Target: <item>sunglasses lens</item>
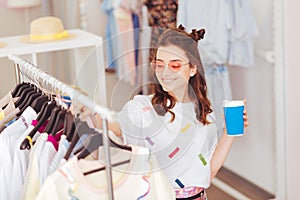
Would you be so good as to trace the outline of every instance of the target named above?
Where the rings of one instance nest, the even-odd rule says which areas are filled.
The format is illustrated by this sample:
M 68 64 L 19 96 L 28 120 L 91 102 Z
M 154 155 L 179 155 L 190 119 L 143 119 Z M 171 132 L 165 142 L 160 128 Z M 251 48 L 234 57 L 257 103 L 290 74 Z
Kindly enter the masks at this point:
M 171 61 L 169 64 L 169 68 L 174 71 L 178 72 L 181 68 L 182 67 L 182 63 L 178 61 Z
M 150 63 L 151 68 L 155 71 L 158 72 L 162 72 L 164 70 L 165 66 L 164 62 L 158 61 L 154 61 Z M 182 63 L 179 61 L 170 61 L 168 65 L 169 69 L 175 72 L 181 71 L 180 70 L 182 66 Z

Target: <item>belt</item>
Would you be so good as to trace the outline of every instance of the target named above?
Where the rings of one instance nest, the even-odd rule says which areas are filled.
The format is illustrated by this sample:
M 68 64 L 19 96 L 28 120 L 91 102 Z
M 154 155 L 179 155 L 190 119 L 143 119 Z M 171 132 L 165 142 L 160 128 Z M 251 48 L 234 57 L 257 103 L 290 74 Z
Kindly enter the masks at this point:
M 188 200 L 199 199 L 200 197 L 200 200 L 205 199 L 206 199 L 206 197 L 205 188 L 195 187 L 187 187 L 189 188 L 185 188 L 175 189 L 176 195 L 176 200 Z
M 193 196 L 184 198 L 176 198 L 176 200 L 192 200 L 200 198 L 204 196 L 205 194 L 205 190 L 202 190 L 201 192 Z

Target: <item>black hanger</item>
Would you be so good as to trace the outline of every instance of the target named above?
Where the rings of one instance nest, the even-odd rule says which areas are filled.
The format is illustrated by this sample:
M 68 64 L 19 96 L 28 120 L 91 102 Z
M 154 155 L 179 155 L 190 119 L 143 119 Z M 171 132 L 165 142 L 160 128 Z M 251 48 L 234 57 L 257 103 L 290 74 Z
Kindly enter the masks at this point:
M 52 111 L 57 105 L 55 101 L 53 100 L 51 101 L 43 104 L 43 105 L 39 114 L 40 115 L 38 115 L 36 120 L 39 121 L 43 121 L 45 122 L 50 116 Z
M 86 144 L 85 144 L 77 157 L 79 158 L 77 159 L 83 159 L 87 157 L 87 156 L 98 148 L 103 145 L 103 134 L 98 132 L 94 133 L 96 134 L 91 135 L 88 139 Z M 108 138 L 110 143 L 110 146 L 119 148 L 124 150 L 131 151 L 132 151 L 132 148 L 129 146 L 119 144 L 115 142 L 110 138 Z
M 27 104 L 27 101 L 28 103 L 30 97 L 35 94 L 37 94 L 37 91 L 33 90 L 32 90 L 30 91 L 29 91 L 24 95 L 17 100 L 15 104 L 15 106 L 19 108 L 21 110 L 24 106 L 25 108 L 25 104 Z M 23 100 L 22 98 L 23 96 Z
M 52 129 L 50 133 L 48 133 L 54 136 L 57 132 L 63 128 L 65 118 L 67 110 L 65 109 L 61 109 L 63 110 L 59 111 L 57 115 Z
M 131 151 L 132 151 L 132 147 L 125 145 L 120 144 L 114 141 L 110 138 L 108 138 L 109 140 L 112 144 L 111 146 L 115 146 L 124 150 Z
M 105 167 L 101 167 L 101 168 L 96 169 L 86 172 L 83 173 L 83 175 L 87 175 L 100 171 L 107 169 Z M 114 167 L 125 164 L 130 162 L 130 159 L 123 161 L 112 164 L 111 163 L 111 167 Z
M 64 124 L 64 128 L 63 135 L 65 135 L 67 140 L 70 142 L 74 134 L 75 130 L 74 115 L 70 112 L 72 111 L 67 111 L 66 116 L 65 114 Z
M 76 157 L 79 159 L 83 159 L 85 158 L 97 149 L 98 147 L 103 145 L 103 139 L 102 134 L 96 133 L 94 134 L 89 136 L 87 142 L 88 143 L 85 143 L 78 156 Z
M 69 149 L 67 151 L 64 158 L 67 160 L 68 160 L 75 146 L 79 140 L 82 135 L 87 134 L 96 134 L 97 132 L 97 131 L 89 127 L 87 123 L 85 121 L 81 121 L 79 118 L 75 118 L 74 122 L 75 126 L 75 131 L 71 140 Z
M 21 91 L 20 95 L 18 96 L 19 98 L 15 103 L 15 107 L 18 107 L 23 103 L 27 96 L 28 96 L 36 92 L 34 87 L 30 86 L 32 87 L 28 87 Z
M 20 91 L 29 86 L 31 85 L 27 82 L 23 82 L 19 84 L 15 86 L 15 87 L 11 93 L 12 97 L 17 97 L 17 95 L 19 92 Z
M 38 124 L 34 127 L 34 129 L 27 135 L 31 138 L 33 138 L 33 137 L 38 130 L 46 121 L 50 116 L 52 111 L 56 106 L 56 102 L 54 101 L 53 101 L 49 103 L 45 103 L 42 108 L 41 111 L 37 117 Z M 28 149 L 30 149 L 31 148 L 29 140 L 26 137 L 21 144 L 20 147 L 21 150 Z
M 96 133 L 98 134 L 94 134 L 89 137 L 88 140 L 87 144 L 85 144 L 83 148 L 77 157 L 78 159 L 82 159 L 86 158 L 89 154 L 93 152 L 102 145 L 103 141 L 103 137 L 102 133 Z M 125 150 L 132 151 L 132 148 L 129 146 L 121 145 L 116 143 L 112 140 L 109 137 L 109 141 L 113 144 L 109 145 L 112 147 L 118 147 Z M 96 169 L 83 173 L 85 175 L 91 174 L 96 172 L 101 171 L 105 169 L 105 167 L 101 167 L 101 168 Z M 130 162 L 130 159 L 123 161 L 117 163 L 111 164 L 111 167 L 113 167 L 128 163 Z
M 45 104 L 49 101 L 49 97 L 46 95 L 42 95 L 40 96 L 34 100 L 31 104 L 31 107 L 37 112 L 35 113 L 39 113 L 41 110 L 44 104 Z
M 34 88 L 33 84 L 28 83 L 28 84 L 21 86 L 18 91 L 15 95 L 15 97 L 20 97 L 24 91 L 25 90 L 29 88 L 34 89 Z
M 36 92 L 32 92 L 34 93 L 30 92 L 31 93 L 33 93 L 28 95 L 27 96 L 19 107 L 20 111 L 16 114 L 16 116 L 20 116 L 25 110 L 26 108 L 32 104 L 34 100 L 41 96 L 41 92 L 39 91 L 34 91 Z
M 54 109 L 52 109 L 48 124 L 47 125 L 44 131 L 44 132 L 49 134 L 53 131 L 52 130 L 55 126 L 56 119 L 60 111 L 62 111 L 62 108 L 60 106 L 56 105 Z

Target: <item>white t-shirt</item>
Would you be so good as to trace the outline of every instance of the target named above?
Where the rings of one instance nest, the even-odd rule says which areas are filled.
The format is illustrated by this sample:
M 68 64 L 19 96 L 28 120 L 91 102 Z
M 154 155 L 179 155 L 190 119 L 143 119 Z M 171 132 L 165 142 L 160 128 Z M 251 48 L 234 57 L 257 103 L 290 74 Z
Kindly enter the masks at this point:
M 4 162 L 0 162 L 0 178 L 1 176 L 0 183 L 0 199 L 9 199 L 10 191 L 9 187 L 11 184 L 11 169 L 13 165 L 14 155 L 14 150 L 16 143 L 21 135 L 24 133 L 29 126 L 32 120 L 36 118 L 37 114 L 36 113 L 32 107 L 28 106 L 19 118 L 13 123 L 7 127 L 1 132 L 0 137 L 0 157 Z
M 164 116 L 159 116 L 154 109 L 151 103 L 152 96 L 138 95 L 133 100 L 129 101 L 117 115 L 116 119 L 120 124 L 122 131 L 124 142 L 130 144 L 142 146 L 149 148 L 152 153 L 156 155 L 160 167 L 164 172 L 174 188 L 194 186 L 207 188 L 210 184 L 210 160 L 217 143 L 217 128 L 212 114 L 208 115 L 208 120 L 213 123 L 205 126 L 196 119 L 193 103 L 177 103 L 172 110 L 175 114 L 175 118 L 173 122 L 169 122 L 172 114 L 168 113 Z
M 48 137 L 48 133 L 42 133 L 38 139 L 37 140 L 35 144 L 32 148 L 29 154 L 29 161 L 28 168 L 25 180 L 24 187 L 23 185 L 22 199 L 27 200 L 35 199 L 40 189 L 40 182 L 39 173 L 40 175 L 39 157 L 43 149 Z
M 27 149 L 23 150 L 20 149 L 20 146 L 23 141 L 30 132 L 34 129 L 34 125 L 29 125 L 25 132 L 21 135 L 16 143 L 14 151 L 14 159 L 11 171 L 12 176 L 11 177 L 11 184 L 14 185 L 14 190 L 10 190 L 10 199 L 21 199 L 21 196 L 26 176 L 29 160 L 29 154 L 30 150 Z M 37 139 L 40 135 L 41 134 L 37 131 L 33 137 L 33 141 L 36 141 Z
M 49 165 L 48 175 L 50 175 L 56 171 L 59 166 L 59 165 L 61 161 L 64 157 L 70 145 L 65 135 L 62 135 L 60 139 L 59 144 L 58 150 L 53 159 L 52 160 L 50 167 Z
M 154 171 L 157 162 L 154 155 L 149 154 L 149 150 L 139 147 L 132 146 L 132 152 L 124 150 L 121 153 L 122 156 L 112 156 L 112 164 L 118 159 L 114 158 L 122 159 L 118 161 L 126 161 L 129 154 L 130 162 L 116 167 L 112 167 L 113 190 L 115 199 L 139 199 L 141 198 L 146 200 L 161 199 L 175 199 L 175 193 L 169 183 L 162 171 Z M 37 200 L 44 200 L 49 199 L 53 200 L 64 199 L 108 199 L 107 186 L 106 171 L 104 170 L 90 174 L 85 176 L 83 173 L 84 172 L 103 167 L 103 161 L 91 160 L 78 160 L 76 156 L 74 156 L 54 173 L 47 178 L 37 197 Z M 101 150 L 99 155 L 102 155 Z
M 40 186 L 41 188 L 43 184 L 48 176 L 48 173 L 51 163 L 57 152 L 53 144 L 50 141 L 46 141 L 44 145 L 42 150 L 38 158 L 39 172 Z

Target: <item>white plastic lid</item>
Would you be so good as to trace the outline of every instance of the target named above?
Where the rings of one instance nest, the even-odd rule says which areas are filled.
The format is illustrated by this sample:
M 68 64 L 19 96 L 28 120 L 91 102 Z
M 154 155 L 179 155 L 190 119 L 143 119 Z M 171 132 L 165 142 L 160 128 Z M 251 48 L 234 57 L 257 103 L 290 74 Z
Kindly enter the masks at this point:
M 244 106 L 244 101 L 242 100 L 223 100 L 223 107 L 231 107 Z

